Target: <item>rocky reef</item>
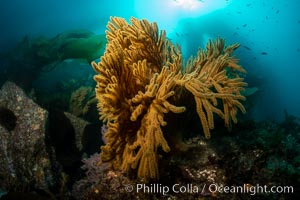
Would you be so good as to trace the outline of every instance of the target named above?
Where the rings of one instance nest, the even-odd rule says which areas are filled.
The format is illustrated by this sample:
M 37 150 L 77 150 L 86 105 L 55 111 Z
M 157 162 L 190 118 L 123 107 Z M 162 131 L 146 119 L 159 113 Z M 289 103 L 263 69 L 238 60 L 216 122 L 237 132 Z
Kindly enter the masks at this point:
M 93 67 L 99 72 L 96 78 L 98 86 L 94 92 L 95 84 L 91 66 L 82 69 L 90 75 L 82 78 L 69 78 L 70 74 L 66 73 L 70 68 L 81 76 L 83 71 L 77 71 L 74 66 L 79 67 L 78 60 L 65 61 L 57 65 L 51 65 L 53 59 L 59 62 L 66 58 L 80 57 L 80 52 L 71 50 L 78 49 L 83 50 L 90 44 L 98 40 L 96 54 L 102 55 L 104 40 L 102 35 L 98 37 L 87 31 L 62 33 L 51 39 L 42 37 L 32 40 L 25 38 L 3 62 L 9 61 L 8 72 L 0 71 L 2 87 L 0 93 L 0 199 L 7 199 L 130 199 L 163 199 L 167 200 L 192 199 L 226 199 L 230 200 L 251 199 L 297 199 L 300 188 L 300 120 L 285 111 L 283 121 L 266 120 L 258 122 L 247 114 L 242 116 L 240 111 L 250 111 L 260 91 L 258 85 L 252 84 L 253 88 L 247 88 L 244 82 L 244 73 L 233 54 L 238 45 L 225 46 L 224 39 L 218 39 L 209 43 L 206 49 L 201 51 L 187 63 L 187 69 L 183 69 L 180 53 L 180 48 L 171 44 L 162 32 L 158 32 L 155 24 L 133 19 L 132 24 L 115 17 L 108 25 L 108 51 L 99 63 L 93 62 Z M 31 82 L 38 76 L 37 85 L 45 84 L 54 77 L 58 79 L 49 89 L 33 87 Z M 268 189 L 275 188 L 277 192 L 266 192 L 259 190 L 256 186 L 263 186 Z M 90 48 L 84 56 L 89 61 L 95 57 Z M 54 71 L 55 67 L 66 69 Z M 200 70 L 197 65 L 206 66 Z M 56 42 L 52 49 L 47 48 Z M 37 69 L 36 74 L 29 74 Z M 97 101 L 100 114 L 96 108 Z M 118 64 L 126 69 L 118 68 Z M 24 73 L 20 73 L 21 65 Z M 57 50 L 59 55 L 53 54 Z

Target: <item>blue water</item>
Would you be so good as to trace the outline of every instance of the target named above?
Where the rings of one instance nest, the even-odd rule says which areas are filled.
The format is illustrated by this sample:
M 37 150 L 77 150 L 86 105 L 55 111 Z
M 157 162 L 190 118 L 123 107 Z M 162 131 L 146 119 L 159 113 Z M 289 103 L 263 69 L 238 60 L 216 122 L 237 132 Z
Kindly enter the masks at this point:
M 278 119 L 282 118 L 284 108 L 290 114 L 300 117 L 300 82 L 299 78 L 300 70 L 300 24 L 299 1 L 295 0 L 284 1 L 274 0 L 251 1 L 243 0 L 205 0 L 201 1 L 193 0 L 131 0 L 127 1 L 115 0 L 90 0 L 86 1 L 80 0 L 1 0 L 0 5 L 0 52 L 4 52 L 16 45 L 25 35 L 35 37 L 41 35 L 51 37 L 68 30 L 77 29 L 87 29 L 96 33 L 104 33 L 106 24 L 110 16 L 118 16 L 128 19 L 132 16 L 157 22 L 160 29 L 165 29 L 168 37 L 174 42 L 178 42 L 182 47 L 184 58 L 196 53 L 199 47 L 204 47 L 208 39 L 220 36 L 226 39 L 228 44 L 237 42 L 242 45 L 235 53 L 243 66 L 248 72 L 248 80 L 250 87 L 259 87 L 260 97 L 251 111 L 252 115 L 257 119 L 273 118 Z

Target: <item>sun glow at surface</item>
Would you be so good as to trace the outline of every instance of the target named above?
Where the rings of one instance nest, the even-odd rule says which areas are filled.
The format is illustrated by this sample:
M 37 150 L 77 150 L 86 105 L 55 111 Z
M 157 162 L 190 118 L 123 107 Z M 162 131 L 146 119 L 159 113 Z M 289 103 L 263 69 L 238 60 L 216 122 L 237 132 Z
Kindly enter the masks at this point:
M 201 5 L 203 3 L 202 1 L 194 0 L 174 0 L 172 3 L 176 6 L 177 6 L 183 9 L 191 10 L 198 9 Z
M 225 8 L 229 3 L 228 1 L 224 0 L 146 0 L 140 1 L 142 0 L 135 0 L 135 11 L 138 18 L 145 18 L 151 21 L 155 21 L 160 23 L 160 27 L 164 29 L 172 29 L 173 26 L 174 28 L 179 21 L 186 18 L 194 18 L 206 15 L 219 9 Z

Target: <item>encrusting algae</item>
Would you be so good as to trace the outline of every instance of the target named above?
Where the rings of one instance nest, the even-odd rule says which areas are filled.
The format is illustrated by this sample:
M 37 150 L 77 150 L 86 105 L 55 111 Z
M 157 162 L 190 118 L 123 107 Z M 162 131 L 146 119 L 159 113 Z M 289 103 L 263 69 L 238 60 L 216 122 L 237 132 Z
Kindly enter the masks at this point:
M 94 78 L 97 83 L 96 94 L 101 119 L 108 127 L 105 137 L 107 143 L 101 147 L 101 162 L 111 162 L 112 168 L 128 172 L 132 169 L 137 169 L 137 175 L 144 180 L 158 179 L 159 175 L 158 168 L 158 149 L 161 148 L 165 152 L 169 152 L 170 148 L 161 128 L 168 125 L 163 116 L 168 112 L 181 113 L 185 111 L 186 107 L 174 105 L 184 92 L 190 92 L 194 97 L 196 107 L 206 138 L 210 138 L 210 130 L 214 128 L 214 113 L 224 119 L 226 127 L 231 127 L 231 121 L 237 123 L 237 111 L 247 112 L 240 101 L 245 99 L 241 92 L 247 84 L 243 80 L 238 74 L 247 72 L 238 64 L 238 60 L 231 56 L 232 52 L 239 47 L 238 43 L 225 47 L 225 41 L 219 38 L 215 41 L 209 41 L 205 50 L 199 50 L 198 55 L 189 59 L 186 66 L 182 66 L 182 54 L 179 46 L 174 46 L 166 37 L 165 31 L 159 31 L 156 23 L 151 23 L 146 20 L 130 19 L 131 24 L 127 23 L 125 19 L 112 16 L 107 26 L 106 34 L 108 42 L 105 52 L 98 63 L 92 62 L 92 66 L 98 73 Z

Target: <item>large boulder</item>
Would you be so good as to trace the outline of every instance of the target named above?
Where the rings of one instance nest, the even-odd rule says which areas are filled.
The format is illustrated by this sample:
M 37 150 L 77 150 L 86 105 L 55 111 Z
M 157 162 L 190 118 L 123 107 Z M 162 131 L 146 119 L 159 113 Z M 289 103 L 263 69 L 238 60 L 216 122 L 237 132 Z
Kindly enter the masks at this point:
M 46 189 L 54 183 L 54 176 L 51 170 L 50 150 L 46 148 L 46 140 L 47 142 L 46 129 L 48 116 L 48 112 L 39 106 L 32 100 L 26 96 L 22 89 L 12 82 L 5 82 L 0 91 L 0 175 L 0 189 L 8 191 L 17 190 L 24 190 L 27 188 L 32 187 L 40 189 Z

